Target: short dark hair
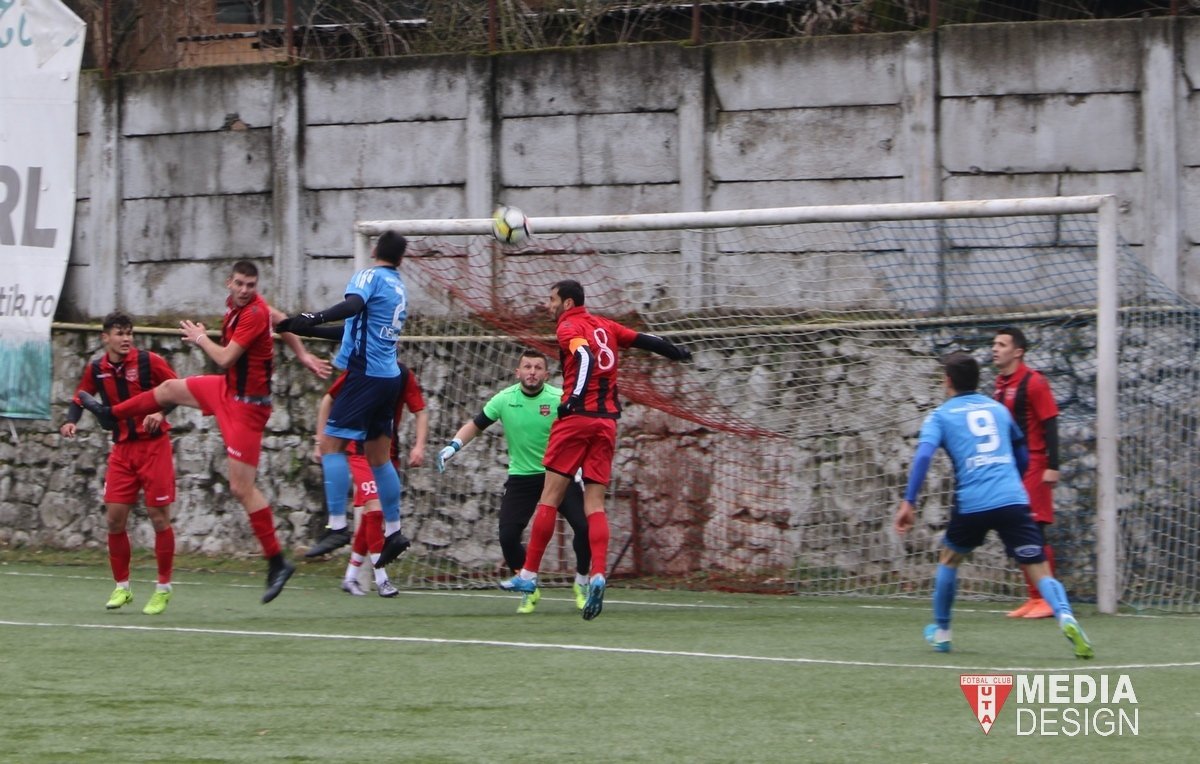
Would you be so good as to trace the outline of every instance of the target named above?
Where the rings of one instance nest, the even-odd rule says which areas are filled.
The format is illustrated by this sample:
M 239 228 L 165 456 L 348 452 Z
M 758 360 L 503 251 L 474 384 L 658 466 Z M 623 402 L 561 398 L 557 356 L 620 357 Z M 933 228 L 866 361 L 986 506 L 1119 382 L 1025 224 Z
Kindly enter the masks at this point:
M 374 256 L 378 259 L 396 266 L 399 265 L 406 251 L 407 243 L 405 237 L 394 231 L 384 231 L 377 241 Z
M 979 364 L 972 355 L 964 351 L 954 351 L 942 357 L 941 361 L 946 375 L 957 393 L 972 392 L 977 389 L 980 375 Z
M 232 273 L 240 274 L 244 276 L 257 278 L 259 274 L 257 266 L 253 263 L 247 260 L 240 260 L 235 262 L 232 268 Z
M 547 355 L 539 350 L 532 348 L 525 348 L 519 358 L 531 358 L 540 359 L 548 365 L 549 363 Z
M 1013 326 L 1006 326 L 996 330 L 995 336 L 1004 335 L 1011 336 L 1014 347 L 1023 350 L 1027 350 L 1027 339 L 1021 329 Z
M 117 327 L 122 328 L 128 328 L 132 331 L 133 325 L 132 317 L 120 310 L 115 310 L 104 317 L 102 324 L 102 331 L 106 333 Z
M 552 288 L 562 300 L 573 299 L 575 306 L 583 306 L 585 301 L 584 288 L 578 281 L 568 279 L 556 282 Z

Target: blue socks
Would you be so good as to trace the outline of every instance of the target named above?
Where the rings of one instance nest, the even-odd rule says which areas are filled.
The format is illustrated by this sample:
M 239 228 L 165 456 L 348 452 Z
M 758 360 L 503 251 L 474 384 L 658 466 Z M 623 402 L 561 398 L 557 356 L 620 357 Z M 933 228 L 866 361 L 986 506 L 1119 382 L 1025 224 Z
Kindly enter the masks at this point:
M 372 467 L 372 471 L 375 478 L 379 498 L 384 516 L 385 522 L 399 522 L 400 516 L 401 485 L 398 474 L 392 464 L 389 462 L 382 465 Z
M 1039 591 L 1048 604 L 1053 608 L 1056 617 L 1060 617 L 1064 615 L 1073 616 L 1073 612 L 1062 584 L 1055 578 L 1051 576 L 1046 576 L 1039 581 L 1037 585 Z
M 347 456 L 343 451 L 321 455 L 325 493 L 331 528 L 346 528 L 346 502 L 349 489 L 351 476 Z
M 935 623 L 939 629 L 949 630 L 950 626 L 952 609 L 956 593 L 957 583 L 957 568 L 939 564 L 936 572 L 933 604 Z

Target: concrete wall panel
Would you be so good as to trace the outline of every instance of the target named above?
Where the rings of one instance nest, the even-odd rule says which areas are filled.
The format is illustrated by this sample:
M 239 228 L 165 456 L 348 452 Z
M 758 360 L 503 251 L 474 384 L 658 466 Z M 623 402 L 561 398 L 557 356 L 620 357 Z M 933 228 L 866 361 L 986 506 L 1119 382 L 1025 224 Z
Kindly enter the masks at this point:
M 898 199 L 902 193 L 902 179 L 862 179 L 795 181 L 752 181 L 724 182 L 716 184 L 710 196 L 710 208 L 715 210 L 847 204 L 860 204 L 877 203 L 882 199 Z
M 679 162 L 676 151 L 678 128 L 674 112 L 518 118 L 504 121 L 500 130 L 499 180 L 502 185 L 512 187 L 578 185 L 619 185 L 650 182 L 674 182 L 678 180 Z
M 1141 207 L 1142 174 L 1138 172 L 1122 173 L 1035 173 L 1015 175 L 992 174 L 955 175 L 944 180 L 945 200 L 992 199 L 1068 195 L 1112 194 L 1117 197 L 1121 213 L 1120 229 L 1128 242 L 1141 243 L 1136 237 L 1143 229 L 1143 218 Z
M 124 261 L 128 263 L 251 259 L 273 257 L 271 242 L 273 220 L 270 197 L 264 194 L 234 196 L 226 195 L 127 200 L 122 206 L 120 222 Z M 162 297 L 169 306 L 172 295 L 165 292 Z
M 719 110 L 729 111 L 897 104 L 902 97 L 901 52 L 910 35 L 879 34 L 875 35 L 819 37 L 772 41 L 752 46 L 733 43 L 714 46 L 711 67 L 712 87 Z
M 121 127 L 122 134 L 128 136 L 214 131 L 224 130 L 237 123 L 247 128 L 270 127 L 273 119 L 274 67 L 265 65 L 249 65 L 183 70 L 126 76 L 122 89 L 125 95 Z
M 832 109 L 774 110 L 719 114 L 709 140 L 710 173 L 713 181 L 758 180 L 787 180 L 899 176 L 903 174 L 903 160 L 896 148 L 899 111 L 897 107 L 878 106 Z
M 306 255 L 320 257 L 351 257 L 354 249 L 353 225 L 356 220 L 427 219 L 465 217 L 465 204 L 461 187 L 453 186 L 436 186 L 392 189 L 358 189 L 311 191 L 304 196 L 301 224 L 304 232 L 301 237 Z
M 270 147 L 270 130 L 250 130 L 218 133 L 189 133 L 150 136 L 128 139 L 122 142 L 120 160 L 123 196 L 127 199 L 191 196 L 195 195 L 259 193 L 270 190 L 272 183 L 272 155 Z
M 1139 88 L 1139 68 L 1129 63 L 1140 58 L 1141 39 L 1139 25 L 1120 22 L 1088 21 L 1047 24 L 1025 23 L 947 26 L 939 30 L 941 55 L 939 70 L 941 94 L 945 97 L 985 95 L 992 96 L 1015 94 L 1072 94 L 1106 92 L 1132 92 Z
M 1200 17 L 1180 17 L 1175 20 L 1180 29 L 1181 66 L 1190 91 L 1200 86 Z
M 464 119 L 467 111 L 469 58 L 454 56 L 431 56 L 393 59 L 376 59 L 336 62 L 307 69 L 303 87 L 307 124 L 314 125 L 356 124 L 431 120 Z
M 1178 142 L 1179 152 L 1179 160 L 1181 164 L 1192 167 L 1200 166 L 1200 89 L 1189 91 L 1185 101 L 1180 104 L 1180 133 Z
M 464 122 L 460 120 L 436 120 L 430 121 L 309 127 L 305 133 L 305 184 L 308 189 L 333 189 L 461 184 L 465 179 Z
M 941 111 L 943 164 L 948 171 L 1016 173 L 1056 171 L 1125 171 L 1139 168 L 1139 117 L 1137 97 L 1133 95 L 1096 94 L 1087 96 L 1063 96 L 1045 95 L 1021 97 L 948 99 L 942 102 Z
M 591 49 L 583 48 L 508 55 L 496 58 L 494 87 L 497 114 L 502 118 L 580 114 L 599 114 L 644 111 L 659 111 L 677 108 L 681 96 L 677 77 L 670 74 L 699 64 L 699 52 L 672 45 L 649 45 Z
M 518 206 L 532 218 L 540 217 L 609 214 L 620 214 L 633 210 L 644 212 L 677 212 L 675 202 L 680 194 L 677 184 L 640 184 L 609 186 L 564 186 L 529 188 L 502 188 L 499 192 L 498 200 Z

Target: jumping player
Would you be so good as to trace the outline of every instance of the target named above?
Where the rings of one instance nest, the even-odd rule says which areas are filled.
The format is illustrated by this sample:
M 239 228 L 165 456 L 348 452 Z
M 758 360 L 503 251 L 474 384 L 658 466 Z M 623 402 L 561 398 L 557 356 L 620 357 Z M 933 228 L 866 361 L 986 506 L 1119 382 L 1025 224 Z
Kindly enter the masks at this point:
M 110 407 L 84 392 L 78 395 L 81 404 L 96 415 L 102 425 L 111 430 L 118 421 L 162 411 L 165 407 L 181 405 L 199 409 L 206 415 L 215 415 L 226 448 L 229 490 L 243 507 L 268 564 L 267 583 L 261 602 L 268 603 L 277 597 L 296 568 L 284 557 L 275 528 L 271 507 L 255 483 L 263 433 L 272 409 L 271 386 L 274 358 L 274 345 L 271 333 L 272 310 L 258 292 L 258 268 L 249 261 L 237 261 L 226 281 L 227 297 L 220 342 L 212 341 L 203 324 L 186 320 L 180 321 L 182 339 L 202 349 L 225 373 L 166 380 L 156 387 Z M 282 336 L 305 366 L 323 379 L 329 375 L 328 364 L 308 354 L 296 336 Z
M 547 306 L 557 322 L 557 335 L 564 380 L 563 396 L 557 408 L 558 418 L 552 425 L 543 463 L 547 470 L 545 483 L 533 521 L 524 564 L 517 575 L 498 584 L 502 589 L 527 593 L 537 590 L 537 573 L 546 548 L 554 532 L 555 516 L 576 471 L 582 468 L 584 484 L 584 508 L 587 519 L 591 561 L 589 585 L 582 617 L 590 621 L 601 613 L 606 585 L 607 551 L 610 533 L 603 504 L 615 449 L 616 423 L 621 411 L 617 384 L 619 350 L 631 347 L 647 350 L 678 362 L 692 358 L 689 350 L 651 334 L 642 333 L 586 311 L 584 288 L 577 280 L 562 280 L 552 286 Z
M 397 347 L 407 315 L 407 296 L 404 282 L 397 270 L 408 244 L 403 236 L 389 230 L 380 236 L 373 251 L 374 266 L 355 272 L 344 292 L 344 300 L 326 310 L 289 317 L 277 324 L 277 331 L 304 331 L 333 320 L 346 319 L 340 349 L 334 365 L 348 372 L 342 393 L 334 400 L 321 440 L 322 464 L 328 516 L 328 529 L 308 553 L 312 555 L 326 554 L 352 541 L 346 516 L 346 502 L 351 476 L 345 449 L 351 441 L 365 441 L 364 450 L 374 476 L 385 521 L 386 537 L 376 568 L 385 566 L 409 547 L 411 542 L 401 531 L 399 478 L 390 460 L 394 411 L 403 383 L 397 359 Z
M 549 374 L 546 354 L 527 348 L 520 356 L 516 374 L 518 383 L 501 390 L 489 399 L 479 414 L 461 426 L 450 443 L 437 454 L 436 465 L 442 473 L 448 460 L 496 421 L 501 423 L 509 457 L 508 475 L 501 500 L 498 522 L 499 541 L 506 564 L 517 574 L 523 566 L 527 554 L 521 538 L 535 512 L 545 484 L 546 470 L 543 463 L 551 427 L 556 417 L 562 389 L 546 384 Z M 591 556 L 582 492 L 576 482 L 572 481 L 558 510 L 571 527 L 573 534 L 572 544 L 576 559 L 576 571 L 573 589 L 577 606 L 581 611 L 585 605 Z M 523 592 L 518 614 L 533 613 L 540 598 L 540 590 L 535 588 L 532 592 Z

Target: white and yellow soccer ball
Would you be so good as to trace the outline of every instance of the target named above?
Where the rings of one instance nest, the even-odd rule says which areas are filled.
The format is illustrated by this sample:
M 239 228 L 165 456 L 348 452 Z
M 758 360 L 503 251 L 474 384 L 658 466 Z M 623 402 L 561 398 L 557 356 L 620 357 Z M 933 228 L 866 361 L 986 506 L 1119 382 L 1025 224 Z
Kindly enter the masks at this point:
M 517 246 L 522 244 L 532 235 L 528 217 L 517 207 L 506 205 L 496 207 L 492 217 L 492 234 L 502 244 L 509 246 Z

